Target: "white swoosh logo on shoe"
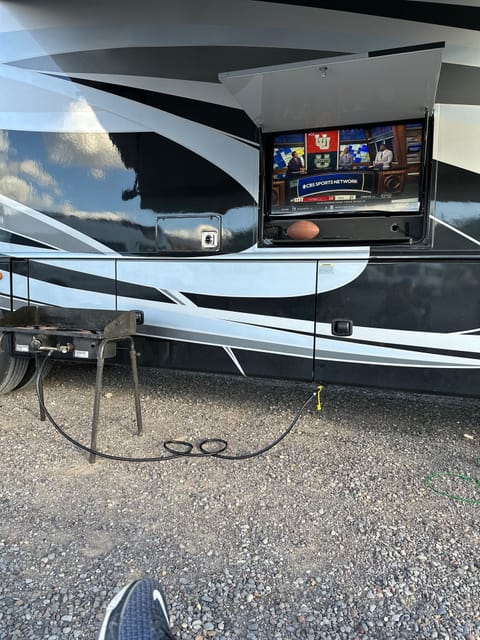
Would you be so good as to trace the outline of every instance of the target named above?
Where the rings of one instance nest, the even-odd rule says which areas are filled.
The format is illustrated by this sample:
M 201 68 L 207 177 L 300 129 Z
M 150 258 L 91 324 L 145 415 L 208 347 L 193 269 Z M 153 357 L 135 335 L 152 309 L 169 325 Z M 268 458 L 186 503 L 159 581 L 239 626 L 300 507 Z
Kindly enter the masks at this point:
M 158 601 L 159 602 L 161 606 L 166 620 L 169 625 L 170 625 L 168 612 L 167 612 L 164 600 L 161 593 L 158 590 L 154 589 L 153 592 L 153 599 Z

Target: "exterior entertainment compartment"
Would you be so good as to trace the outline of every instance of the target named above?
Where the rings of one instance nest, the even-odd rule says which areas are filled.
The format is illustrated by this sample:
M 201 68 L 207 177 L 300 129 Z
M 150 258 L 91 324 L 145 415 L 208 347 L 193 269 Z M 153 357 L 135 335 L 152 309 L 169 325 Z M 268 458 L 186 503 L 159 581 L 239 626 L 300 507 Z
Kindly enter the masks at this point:
M 335 128 L 267 135 L 265 142 L 266 172 L 265 181 L 264 244 L 273 244 L 299 241 L 317 243 L 362 243 L 418 241 L 424 236 L 427 205 L 424 186 L 428 177 L 427 167 L 431 157 L 431 149 L 425 144 L 429 121 L 416 121 L 347 126 Z M 301 227 L 298 219 L 307 220 Z
M 0 7 L 0 304 L 3 311 L 30 305 L 144 311 L 144 323 L 138 330 L 139 364 L 299 380 L 374 385 L 423 391 L 478 395 L 480 376 L 480 312 L 476 284 L 480 277 L 480 155 L 468 151 L 480 132 L 478 33 L 456 26 L 461 10 L 452 7 L 450 26 L 387 18 L 351 12 L 269 2 L 213 1 L 201 8 L 189 0 L 171 7 L 139 0 L 136 5 L 106 1 L 94 5 L 4 3 Z M 365 208 L 346 208 L 353 200 L 320 200 L 322 196 L 359 194 L 310 192 L 314 200 L 292 203 L 300 178 L 280 178 L 273 163 L 273 149 L 288 146 L 275 135 L 298 132 L 317 135 L 340 130 L 336 150 L 320 149 L 304 176 L 349 180 L 362 174 L 374 197 Z M 3 351 L 0 355 L 0 392 L 23 386 L 32 376 L 32 362 Z M 389 168 L 371 168 L 382 143 L 394 154 Z M 358 169 L 341 166 L 340 155 L 346 145 Z M 408 210 L 399 195 L 413 192 Z M 415 130 L 407 137 L 400 129 L 411 124 Z M 331 167 L 325 164 L 329 153 L 336 154 Z

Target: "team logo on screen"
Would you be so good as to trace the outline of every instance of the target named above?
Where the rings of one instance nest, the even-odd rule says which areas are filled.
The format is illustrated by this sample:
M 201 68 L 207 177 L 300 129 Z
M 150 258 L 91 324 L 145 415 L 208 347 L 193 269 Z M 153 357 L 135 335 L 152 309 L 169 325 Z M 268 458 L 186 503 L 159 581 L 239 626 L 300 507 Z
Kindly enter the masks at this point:
M 325 133 L 321 134 L 315 134 L 315 142 L 318 147 L 323 150 L 325 150 L 329 149 L 330 145 L 331 138 Z
M 330 154 L 315 154 L 313 162 L 314 167 L 317 169 L 325 169 L 330 167 Z
M 308 132 L 306 136 L 306 141 L 307 153 L 313 154 L 314 153 L 327 153 L 338 152 L 339 136 L 339 130 L 327 130 L 325 131 Z

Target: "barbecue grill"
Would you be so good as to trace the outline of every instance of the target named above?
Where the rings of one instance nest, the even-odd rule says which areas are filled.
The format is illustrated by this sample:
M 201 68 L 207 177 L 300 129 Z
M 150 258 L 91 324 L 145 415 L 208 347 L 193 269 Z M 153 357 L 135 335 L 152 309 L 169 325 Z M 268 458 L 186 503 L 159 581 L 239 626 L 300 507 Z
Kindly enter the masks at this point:
M 9 350 L 12 355 L 35 356 L 38 371 L 42 354 L 46 356 L 53 353 L 61 360 L 71 360 L 76 359 L 91 360 L 95 359 L 97 363 L 95 392 L 90 449 L 96 450 L 100 401 L 103 384 L 104 359 L 115 357 L 118 343 L 128 341 L 133 382 L 138 436 L 143 432 L 138 386 L 138 377 L 135 346 L 133 337 L 136 333 L 136 323 L 143 321 L 142 313 L 137 311 L 118 311 L 91 309 L 67 308 L 47 306 L 24 306 L 15 311 L 5 313 L 0 319 L 0 348 Z M 45 413 L 43 409 L 43 385 L 39 379 L 40 420 L 45 420 Z M 95 454 L 90 453 L 90 462 L 95 462 Z

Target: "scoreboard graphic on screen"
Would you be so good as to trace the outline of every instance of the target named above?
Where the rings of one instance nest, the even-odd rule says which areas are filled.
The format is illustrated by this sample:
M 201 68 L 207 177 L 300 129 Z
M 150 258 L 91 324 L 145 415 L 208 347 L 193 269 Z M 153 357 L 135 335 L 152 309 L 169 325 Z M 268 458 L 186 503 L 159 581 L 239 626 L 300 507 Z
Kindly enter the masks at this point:
M 348 193 L 353 196 L 356 194 L 370 194 L 374 191 L 375 185 L 375 173 L 371 172 L 364 172 L 356 174 L 335 172 L 330 174 L 324 174 L 308 176 L 301 178 L 292 186 L 291 196 L 296 202 L 309 201 L 335 200 L 335 197 L 331 198 L 324 198 L 323 196 L 334 194 L 342 195 Z

